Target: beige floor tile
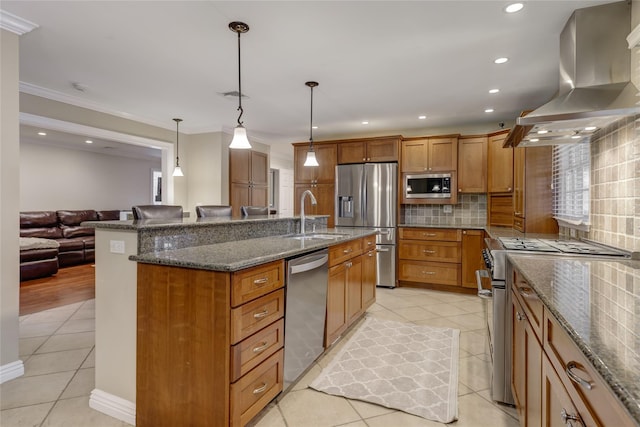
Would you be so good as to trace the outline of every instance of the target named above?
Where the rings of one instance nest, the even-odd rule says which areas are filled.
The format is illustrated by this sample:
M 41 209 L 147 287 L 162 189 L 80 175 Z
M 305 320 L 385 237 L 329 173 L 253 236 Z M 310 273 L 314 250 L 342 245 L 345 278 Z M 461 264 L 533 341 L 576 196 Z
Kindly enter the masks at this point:
M 381 310 L 372 313 L 369 315 L 378 319 L 391 320 L 401 322 L 407 322 L 407 320 L 393 311 L 389 310 Z
M 355 421 L 357 422 L 353 422 L 345 424 L 340 425 L 340 427 L 367 427 L 367 424 L 363 421 Z
M 464 350 L 473 355 L 480 354 L 484 353 L 486 351 L 487 339 L 485 334 L 477 331 L 462 331 L 460 335 L 460 348 Z
M 466 395 L 467 394 L 475 392 L 470 388 L 463 384 L 459 381 L 458 388 L 458 396 Z
M 321 373 L 322 367 L 315 362 L 309 369 L 297 382 L 290 390 L 301 390 L 307 388 L 310 383 Z
M 19 340 L 19 353 L 20 357 L 32 355 L 45 341 L 47 341 L 48 337 L 44 336 L 43 337 L 21 338 Z
M 70 320 L 94 319 L 95 319 L 95 307 L 91 306 L 90 307 L 86 307 L 82 306 L 70 317 Z
M 364 419 L 369 427 L 443 427 L 447 425 L 435 421 L 429 420 L 402 412 L 398 411 L 392 413 L 375 417 Z
M 65 307 L 57 309 L 53 309 L 31 314 L 28 318 L 23 321 L 22 324 L 44 323 L 51 322 L 63 322 L 69 319 L 74 313 L 77 309 L 77 307 L 73 308 L 69 308 Z
M 93 427 L 120 427 L 129 426 L 129 424 L 116 419 L 94 410 L 89 407 L 88 396 L 70 399 L 60 400 L 56 403 L 51 412 L 44 422 L 43 426 L 50 427 L 88 426 Z
M 434 318 L 416 321 L 412 322 L 419 325 L 425 325 L 429 326 L 446 328 L 461 329 L 461 325 L 459 325 L 454 322 L 449 318 L 443 317 L 434 317 Z
M 463 331 L 478 330 L 482 330 L 485 326 L 485 319 L 480 316 L 476 314 L 469 313 L 467 314 L 462 314 L 451 316 L 445 316 L 450 319 L 457 324 L 461 326 Z
M 396 411 L 396 410 L 388 408 L 378 405 L 362 401 L 352 399 L 348 399 L 348 401 L 351 405 L 358 413 L 362 418 L 369 418 L 382 415 L 391 413 Z
M 286 421 L 288 426 L 306 426 L 313 427 L 334 426 L 356 421 L 360 420 L 360 416 L 347 401 L 346 399 L 307 389 L 288 393 L 279 404 L 279 406 Z
M 95 347 L 94 347 L 89 354 L 84 362 L 81 367 L 82 369 L 86 368 L 95 367 Z
M 86 332 L 95 331 L 95 319 L 81 319 L 77 320 L 69 320 L 64 323 L 56 333 L 57 334 L 65 334 L 82 332 Z
M 0 409 L 7 409 L 55 401 L 58 398 L 75 373 L 71 371 L 31 377 L 20 377 L 4 383 L 0 387 Z
M 518 421 L 509 415 L 492 405 L 487 403 L 487 401 L 475 393 L 459 397 L 459 418 L 457 422 L 449 425 L 452 427 L 519 427 Z
M 490 389 L 480 391 L 476 393 L 485 399 L 485 400 L 499 409 L 516 419 L 518 419 L 518 414 L 516 408 L 512 406 L 498 403 L 493 401 L 491 397 Z
M 51 335 L 62 326 L 64 322 L 60 321 L 55 322 L 33 323 L 27 323 L 23 322 L 19 324 L 19 330 L 20 338 L 25 338 L 47 336 Z
M 283 417 L 277 405 L 269 405 L 269 407 L 254 420 L 248 424 L 248 427 L 287 427 Z
M 43 422 L 49 411 L 54 404 L 54 402 L 40 404 L 21 407 L 12 409 L 2 410 L 0 413 L 0 425 L 8 427 L 28 427 L 39 426 Z
M 453 303 L 457 307 L 462 309 L 469 313 L 475 313 L 482 314 L 484 311 L 483 305 L 483 301 L 478 297 L 474 300 L 464 301 Z
M 63 351 L 52 353 L 36 354 L 30 357 L 25 364 L 25 377 L 67 371 L 74 371 L 78 369 L 84 361 L 91 350 L 89 347 L 84 349 L 79 349 Z
M 82 333 L 64 334 L 57 334 L 50 337 L 37 351 L 38 354 L 45 353 L 93 347 L 95 342 L 95 332 L 80 332 Z
M 85 396 L 89 396 L 91 392 L 95 387 L 95 368 L 89 368 L 87 369 L 82 369 L 78 370 L 64 391 L 60 398 L 64 399 Z
M 409 321 L 416 321 L 440 317 L 440 315 L 432 312 L 425 308 L 419 307 L 409 307 L 396 309 L 393 312 L 401 316 L 405 319 Z
M 469 314 L 467 312 L 459 308 L 452 304 L 446 303 L 440 303 L 442 304 L 430 305 L 428 308 L 428 310 L 436 314 L 443 316 L 453 316 L 458 315 Z
M 474 391 L 478 391 L 488 389 L 491 384 L 491 367 L 490 363 L 481 360 L 473 356 L 471 356 L 460 360 L 459 369 L 459 382 L 469 387 Z

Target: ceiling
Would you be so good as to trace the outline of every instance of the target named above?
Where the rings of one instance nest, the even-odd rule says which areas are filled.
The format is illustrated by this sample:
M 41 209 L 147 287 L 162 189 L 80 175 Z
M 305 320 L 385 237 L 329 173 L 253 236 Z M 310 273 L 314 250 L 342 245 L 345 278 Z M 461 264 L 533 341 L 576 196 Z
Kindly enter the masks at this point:
M 19 1 L 2 0 L 1 9 L 38 24 L 38 28 L 20 37 L 20 78 L 22 90 L 174 130 L 173 117 L 183 118 L 180 131 L 188 134 L 231 130 L 237 123 L 237 100 L 220 94 L 238 90 L 237 35 L 227 28 L 230 21 L 240 20 L 250 25 L 250 31 L 241 36 L 242 58 L 243 120 L 250 138 L 289 150 L 291 142 L 309 140 L 310 94 L 305 82 L 313 79 L 320 83 L 314 90 L 314 139 L 390 134 L 425 135 L 458 129 L 465 133 L 499 129 L 498 122 L 512 123 L 521 110 L 533 109 L 549 100 L 558 89 L 558 36 L 572 10 L 611 1 L 527 0 L 524 10 L 511 15 L 503 11 L 507 1 Z M 509 57 L 507 64 L 493 64 L 496 57 Z M 499 94 L 488 93 L 498 87 Z

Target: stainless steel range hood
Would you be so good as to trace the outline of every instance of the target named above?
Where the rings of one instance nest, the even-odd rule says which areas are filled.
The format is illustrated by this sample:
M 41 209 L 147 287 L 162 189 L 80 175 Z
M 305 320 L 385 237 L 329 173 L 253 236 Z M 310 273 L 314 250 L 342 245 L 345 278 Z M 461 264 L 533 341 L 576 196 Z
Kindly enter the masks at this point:
M 625 1 L 575 10 L 567 22 L 560 36 L 560 85 L 558 95 L 546 104 L 516 120 L 516 134 L 524 135 L 519 142 L 515 137 L 512 145 L 528 146 L 551 145 L 569 143 L 588 142 L 595 131 L 623 117 L 640 113 L 638 90 L 630 80 L 631 69 L 630 52 L 625 41 L 631 30 L 631 6 Z

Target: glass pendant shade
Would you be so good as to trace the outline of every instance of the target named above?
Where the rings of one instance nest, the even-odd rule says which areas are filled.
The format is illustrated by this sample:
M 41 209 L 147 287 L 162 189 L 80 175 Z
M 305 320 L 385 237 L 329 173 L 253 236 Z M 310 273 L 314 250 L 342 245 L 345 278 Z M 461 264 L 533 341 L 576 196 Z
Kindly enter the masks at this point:
M 319 166 L 319 164 L 316 158 L 316 156 L 315 151 L 311 150 L 307 152 L 306 160 L 305 161 L 304 166 Z
M 172 176 L 175 177 L 183 177 L 184 175 L 182 171 L 180 166 L 176 166 L 174 169 Z
M 242 125 L 238 125 L 234 130 L 233 138 L 228 148 L 235 149 L 251 149 L 251 146 L 247 137 L 246 129 Z

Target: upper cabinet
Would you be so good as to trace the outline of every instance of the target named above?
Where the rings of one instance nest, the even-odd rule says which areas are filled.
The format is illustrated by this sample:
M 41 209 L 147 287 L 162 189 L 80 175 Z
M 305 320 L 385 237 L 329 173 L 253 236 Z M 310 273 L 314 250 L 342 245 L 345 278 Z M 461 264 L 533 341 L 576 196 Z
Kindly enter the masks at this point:
M 338 142 L 338 164 L 362 163 L 369 162 L 391 162 L 398 161 L 398 151 L 400 136 L 376 138 Z
M 333 184 L 335 179 L 335 168 L 337 157 L 337 147 L 335 143 L 326 144 L 324 143 L 315 143 L 314 148 L 319 166 L 314 167 L 304 166 L 309 146 L 308 144 L 294 144 L 294 175 L 295 183 L 308 184 Z
M 488 193 L 509 193 L 513 191 L 513 148 L 509 147 L 505 148 L 503 146 L 509 130 L 505 130 L 488 136 Z
M 461 136 L 458 141 L 458 193 L 487 193 L 487 152 L 488 140 L 487 136 Z
M 401 172 L 430 172 L 453 171 L 457 171 L 458 153 L 458 135 L 451 136 L 420 138 L 408 138 L 403 140 L 401 146 Z

